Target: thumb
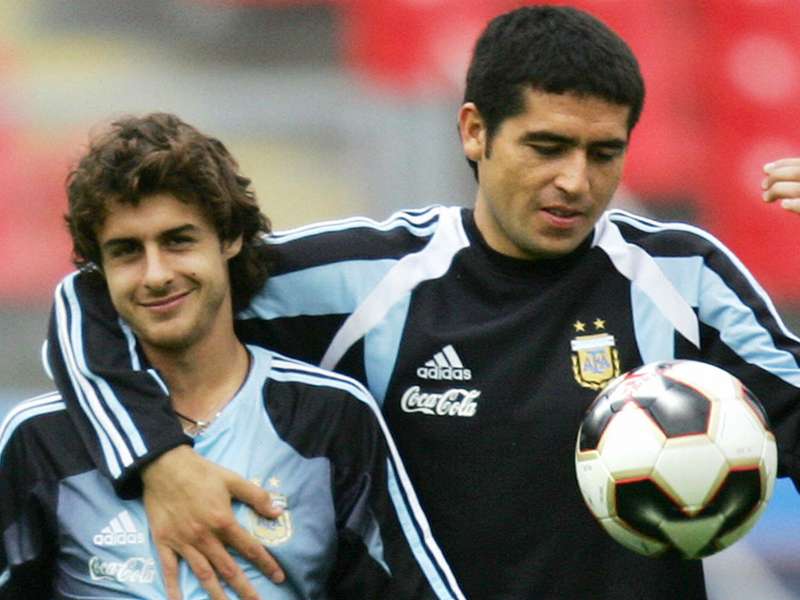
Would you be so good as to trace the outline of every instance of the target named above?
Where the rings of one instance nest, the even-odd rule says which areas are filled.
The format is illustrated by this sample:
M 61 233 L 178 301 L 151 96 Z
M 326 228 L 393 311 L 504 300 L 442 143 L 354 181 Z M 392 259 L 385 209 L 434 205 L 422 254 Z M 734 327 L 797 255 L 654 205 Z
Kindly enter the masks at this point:
M 265 517 L 273 519 L 278 517 L 283 511 L 280 506 L 273 506 L 272 500 L 268 492 L 258 485 L 235 474 L 231 474 L 226 483 L 229 494 L 234 498 L 250 506 L 257 512 Z

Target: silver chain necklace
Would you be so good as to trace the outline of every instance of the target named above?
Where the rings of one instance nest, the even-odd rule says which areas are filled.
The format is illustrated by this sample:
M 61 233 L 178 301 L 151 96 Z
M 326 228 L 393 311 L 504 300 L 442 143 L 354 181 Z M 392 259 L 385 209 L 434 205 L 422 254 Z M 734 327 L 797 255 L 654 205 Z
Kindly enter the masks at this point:
M 211 424 L 213 424 L 220 415 L 222 411 L 220 410 L 215 413 L 209 420 L 198 419 L 194 419 L 183 414 L 173 409 L 174 413 L 181 419 L 189 424 L 183 427 L 183 429 L 186 434 L 192 437 L 195 437 L 205 432 Z
M 252 366 L 252 358 L 248 350 L 247 355 L 248 364 L 247 367 L 247 374 L 237 390 L 233 395 L 218 406 L 214 415 L 208 420 L 192 418 L 181 413 L 173 408 L 173 413 L 188 424 L 182 428 L 186 434 L 193 438 L 205 432 L 217 419 L 221 414 L 225 407 L 241 390 L 248 378 L 249 373 Z

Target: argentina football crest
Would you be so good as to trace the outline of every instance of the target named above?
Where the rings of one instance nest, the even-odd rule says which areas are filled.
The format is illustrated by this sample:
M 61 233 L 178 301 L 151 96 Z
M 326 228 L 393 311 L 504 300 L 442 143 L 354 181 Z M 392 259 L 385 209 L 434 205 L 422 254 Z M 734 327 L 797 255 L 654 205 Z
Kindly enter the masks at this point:
M 248 507 L 248 531 L 265 546 L 273 546 L 281 544 L 289 540 L 293 534 L 292 514 L 288 509 L 288 496 L 268 489 L 273 506 L 279 506 L 283 511 L 276 519 L 267 519 Z M 268 481 L 273 487 L 279 485 L 277 478 L 273 477 Z M 253 480 L 254 483 L 260 484 L 259 480 Z
M 587 332 L 588 324 L 578 320 L 572 325 L 577 333 L 588 333 L 584 335 L 578 335 L 571 340 L 571 357 L 574 378 L 581 386 L 595 390 L 601 389 L 610 381 L 620 374 L 619 354 L 615 344 L 614 336 L 605 331 L 605 320 L 598 317 L 592 323 L 594 333 Z

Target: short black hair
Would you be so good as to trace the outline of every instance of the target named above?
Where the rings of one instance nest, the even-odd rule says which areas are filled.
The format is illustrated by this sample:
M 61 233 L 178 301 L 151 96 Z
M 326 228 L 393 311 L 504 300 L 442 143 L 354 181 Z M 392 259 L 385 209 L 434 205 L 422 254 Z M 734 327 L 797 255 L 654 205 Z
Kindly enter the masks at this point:
M 545 5 L 523 7 L 498 16 L 491 20 L 477 41 L 467 75 L 463 102 L 474 102 L 486 126 L 488 144 L 505 119 L 525 111 L 524 90 L 531 89 L 557 94 L 570 93 L 597 97 L 612 103 L 629 107 L 628 132 L 632 130 L 640 117 L 644 102 L 645 88 L 637 59 L 625 41 L 598 19 L 587 13 L 570 7 Z M 477 176 L 477 165 L 469 159 L 470 165 Z

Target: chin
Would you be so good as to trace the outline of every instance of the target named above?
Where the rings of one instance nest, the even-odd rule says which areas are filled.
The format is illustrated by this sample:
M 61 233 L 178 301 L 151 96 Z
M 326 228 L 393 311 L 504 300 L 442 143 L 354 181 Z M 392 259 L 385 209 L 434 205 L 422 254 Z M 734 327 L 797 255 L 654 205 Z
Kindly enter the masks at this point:
M 169 351 L 177 351 L 186 349 L 192 344 L 195 338 L 195 328 L 185 326 L 165 324 L 155 328 L 152 328 L 148 331 L 143 331 L 139 336 L 143 343 L 148 346 L 162 350 Z
M 566 245 L 551 245 L 544 247 L 541 246 L 528 248 L 525 253 L 527 257 L 534 260 L 541 259 L 545 260 L 563 257 L 573 252 L 577 248 L 579 244 L 570 244 Z
M 542 254 L 549 257 L 554 258 L 565 256 L 575 251 L 581 244 L 585 237 L 586 236 L 578 238 L 564 238 L 553 240 L 551 244 L 546 245 L 540 249 Z

